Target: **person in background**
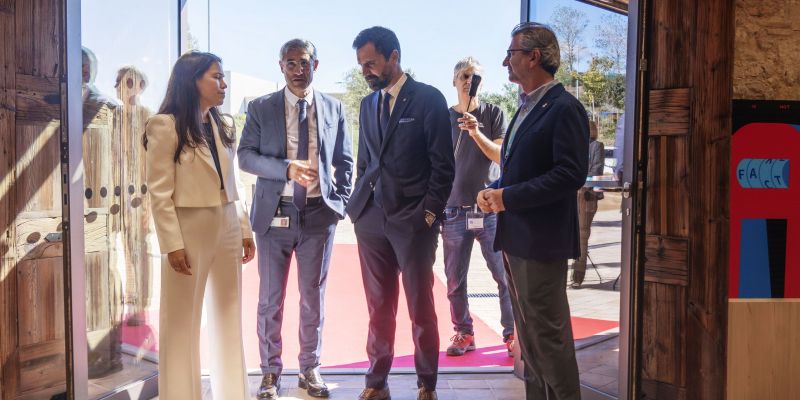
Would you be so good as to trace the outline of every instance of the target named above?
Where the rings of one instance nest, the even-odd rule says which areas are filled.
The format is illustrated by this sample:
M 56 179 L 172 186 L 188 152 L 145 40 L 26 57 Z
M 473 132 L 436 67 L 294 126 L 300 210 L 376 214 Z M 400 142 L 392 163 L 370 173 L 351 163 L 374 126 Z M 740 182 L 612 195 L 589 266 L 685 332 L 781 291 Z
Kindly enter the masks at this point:
M 489 172 L 492 162 L 500 163 L 500 149 L 506 130 L 505 116 L 500 107 L 469 96 L 473 74 L 480 74 L 482 67 L 476 59 L 468 57 L 461 60 L 455 65 L 453 83 L 458 95 L 459 103 L 449 108 L 454 147 L 455 173 L 453 187 L 448 200 L 442 225 L 443 249 L 451 316 L 455 333 L 447 350 L 449 356 L 459 356 L 476 349 L 472 319 L 470 315 L 467 293 L 467 279 L 473 242 L 477 240 L 481 248 L 484 259 L 498 288 L 503 339 L 510 357 L 514 339 L 514 325 L 513 314 L 501 252 L 493 250 L 497 217 L 494 213 L 478 214 L 475 209 L 475 197 L 490 183 Z M 468 227 L 468 216 L 473 226 Z
M 598 201 L 603 198 L 603 192 L 584 185 L 577 192 L 578 215 L 580 234 L 580 256 L 572 263 L 572 288 L 580 288 L 583 283 L 586 273 L 588 253 L 588 243 L 591 232 L 591 227 L 592 221 L 596 213 Z M 598 141 L 598 127 L 596 121 L 589 121 L 590 132 L 588 174 L 589 177 L 602 176 L 603 172 L 605 157 L 604 152 L 604 146 L 602 142 Z
M 206 283 L 209 287 L 207 322 L 210 342 L 211 387 L 214 398 L 230 400 L 249 399 L 242 340 L 241 299 L 241 266 L 254 258 L 255 248 L 247 215 L 239 205 L 234 174 L 234 132 L 232 126 L 226 123 L 217 107 L 223 103 L 226 85 L 220 58 L 210 53 L 190 52 L 181 56 L 173 67 L 165 97 L 157 114 L 147 121 L 143 142 L 146 152 L 146 175 L 156 232 L 162 256 L 161 280 L 159 348 L 159 397 L 168 400 L 200 400 L 202 396 L 199 345 L 201 320 Z

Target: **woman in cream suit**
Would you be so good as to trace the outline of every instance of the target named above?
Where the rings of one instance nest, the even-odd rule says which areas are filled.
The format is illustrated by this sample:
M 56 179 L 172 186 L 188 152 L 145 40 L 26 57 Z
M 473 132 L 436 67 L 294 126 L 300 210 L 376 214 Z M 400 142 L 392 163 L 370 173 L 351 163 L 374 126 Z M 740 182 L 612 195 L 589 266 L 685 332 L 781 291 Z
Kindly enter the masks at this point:
M 248 219 L 243 210 L 236 202 L 238 198 L 233 169 L 234 147 L 233 129 L 222 119 L 217 107 L 223 103 L 226 87 L 219 57 L 209 53 L 191 52 L 180 57 L 173 68 L 165 97 L 158 114 L 148 119 L 143 140 L 146 151 L 147 180 L 155 225 L 162 256 L 159 349 L 159 397 L 168 400 L 201 399 L 199 340 L 204 291 L 208 285 L 208 329 L 210 341 L 211 385 L 214 398 L 232 400 L 249 398 L 243 351 L 241 325 L 241 265 L 253 259 L 255 248 Z

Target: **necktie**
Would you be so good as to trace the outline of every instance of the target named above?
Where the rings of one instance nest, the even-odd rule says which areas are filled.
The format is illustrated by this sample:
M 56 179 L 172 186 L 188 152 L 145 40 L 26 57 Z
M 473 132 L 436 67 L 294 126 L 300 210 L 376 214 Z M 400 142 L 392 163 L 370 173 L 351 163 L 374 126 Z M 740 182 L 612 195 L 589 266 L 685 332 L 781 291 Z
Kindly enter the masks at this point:
M 381 140 L 383 140 L 388 130 L 389 121 L 390 113 L 390 103 L 391 95 L 386 91 L 383 95 L 382 106 L 380 116 Z
M 306 107 L 307 103 L 305 99 L 301 99 L 297 102 L 298 112 L 298 146 L 296 160 L 308 160 L 309 135 L 309 131 Z M 293 203 L 299 210 L 303 210 L 306 202 L 307 188 L 295 182 L 293 186 Z

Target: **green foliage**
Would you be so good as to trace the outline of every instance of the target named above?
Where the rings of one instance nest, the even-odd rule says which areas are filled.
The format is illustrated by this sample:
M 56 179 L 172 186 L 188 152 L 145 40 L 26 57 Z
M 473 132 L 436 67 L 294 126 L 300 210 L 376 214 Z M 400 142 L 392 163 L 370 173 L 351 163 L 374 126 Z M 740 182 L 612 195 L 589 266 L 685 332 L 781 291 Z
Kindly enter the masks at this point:
M 599 120 L 599 130 L 601 141 L 608 141 L 613 144 L 616 122 L 624 107 L 625 83 L 625 77 L 613 71 L 615 62 L 608 57 L 596 56 L 591 59 L 588 70 L 578 74 L 582 89 L 580 93 L 580 98 L 594 120 Z
M 518 106 L 518 94 L 519 92 L 518 85 L 510 83 L 506 83 L 500 92 L 479 93 L 478 97 L 480 101 L 493 104 L 498 106 L 503 110 L 507 123 L 512 118 Z
M 357 147 L 358 139 L 359 119 L 360 105 L 363 98 L 372 92 L 362 75 L 359 68 L 353 68 L 346 73 L 342 82 L 345 91 L 342 97 L 342 101 L 346 111 L 346 116 L 349 129 L 354 138 L 354 146 Z
M 583 86 L 580 100 L 589 106 L 593 114 L 599 111 L 599 107 L 614 111 L 624 109 L 625 80 L 623 75 L 613 72 L 615 62 L 609 58 L 605 57 L 593 57 L 586 72 L 578 73 L 578 78 Z

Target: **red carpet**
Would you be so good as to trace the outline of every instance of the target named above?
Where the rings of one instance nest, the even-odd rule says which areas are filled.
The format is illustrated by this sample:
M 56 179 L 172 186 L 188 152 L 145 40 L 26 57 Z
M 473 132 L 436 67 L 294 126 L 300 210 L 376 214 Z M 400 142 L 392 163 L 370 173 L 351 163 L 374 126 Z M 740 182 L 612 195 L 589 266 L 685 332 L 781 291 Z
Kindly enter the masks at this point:
M 365 350 L 366 345 L 368 318 L 356 245 L 339 245 L 334 248 L 327 286 L 322 358 L 323 368 L 365 368 L 369 366 Z M 445 286 L 437 278 L 433 286 L 440 333 L 440 367 L 482 368 L 503 366 L 512 367 L 514 361 L 507 356 L 501 337 L 473 314 L 474 327 L 478 349 L 461 357 L 448 357 L 444 352 L 453 334 Z M 259 280 L 256 259 L 245 267 L 243 274 L 243 315 L 245 355 L 248 369 L 259 369 L 259 355 L 255 322 Z M 283 356 L 284 368 L 297 369 L 299 312 L 296 267 L 293 260 L 286 296 L 283 329 Z M 413 345 L 405 298 L 401 291 L 399 302 L 394 367 L 413 367 Z M 123 324 L 123 342 L 138 346 L 143 345 L 148 350 L 157 351 L 157 313 L 148 316 L 150 326 L 129 327 Z M 574 339 L 582 339 L 618 326 L 618 322 L 576 317 L 572 318 Z M 204 332 L 201 342 L 203 368 L 207 368 L 208 343 Z

